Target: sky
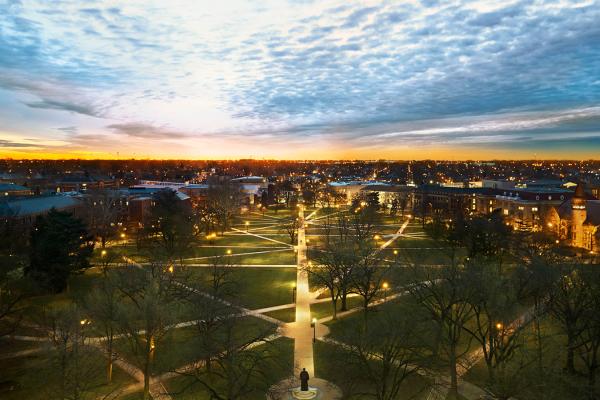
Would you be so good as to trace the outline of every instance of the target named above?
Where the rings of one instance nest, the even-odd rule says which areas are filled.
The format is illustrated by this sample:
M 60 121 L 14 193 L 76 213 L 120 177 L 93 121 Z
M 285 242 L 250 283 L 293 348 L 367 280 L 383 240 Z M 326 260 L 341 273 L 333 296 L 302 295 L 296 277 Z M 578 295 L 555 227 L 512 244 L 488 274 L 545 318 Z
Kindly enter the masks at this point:
M 254 158 L 305 159 L 487 159 L 600 158 L 600 0 L 473 1 L 449 0 L 392 1 L 230 0 L 125 0 L 121 1 L 67 0 L 0 0 L 0 157 L 27 158 L 133 158 L 221 159 Z

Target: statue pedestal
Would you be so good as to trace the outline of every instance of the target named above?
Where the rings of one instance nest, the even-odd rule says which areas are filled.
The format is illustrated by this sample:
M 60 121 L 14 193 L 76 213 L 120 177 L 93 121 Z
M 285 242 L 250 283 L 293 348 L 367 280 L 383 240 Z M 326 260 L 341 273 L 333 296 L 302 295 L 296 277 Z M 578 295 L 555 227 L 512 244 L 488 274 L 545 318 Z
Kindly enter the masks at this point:
M 269 391 L 266 397 L 269 400 L 338 400 L 342 398 L 342 393 L 336 386 L 322 379 L 316 378 L 311 378 L 309 384 L 309 391 L 301 391 L 298 380 L 294 377 L 290 377 L 273 386 Z
M 318 389 L 313 387 L 309 387 L 307 391 L 302 391 L 299 387 L 297 388 L 291 389 L 291 394 L 293 399 L 305 400 L 312 399 L 316 399 L 319 393 Z

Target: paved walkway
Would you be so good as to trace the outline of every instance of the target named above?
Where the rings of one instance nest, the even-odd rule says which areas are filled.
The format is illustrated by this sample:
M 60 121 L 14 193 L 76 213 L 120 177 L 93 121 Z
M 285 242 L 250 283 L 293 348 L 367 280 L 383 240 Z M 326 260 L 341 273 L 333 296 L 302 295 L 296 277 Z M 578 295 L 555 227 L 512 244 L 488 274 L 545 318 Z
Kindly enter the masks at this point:
M 306 232 L 304 216 L 304 206 L 301 204 L 299 208 L 299 217 L 300 222 L 297 235 L 298 239 L 297 251 L 296 316 L 296 320 L 285 332 L 295 339 L 294 348 L 294 376 L 298 376 L 302 368 L 306 368 L 311 377 L 314 376 L 313 337 L 313 330 L 311 325 L 310 302 L 312 299 L 309 289 L 308 277 L 304 267 L 306 263 Z
M 315 332 L 311 326 L 311 321 L 310 304 L 315 301 L 316 294 L 310 292 L 309 287 L 308 276 L 304 268 L 307 261 L 306 252 L 306 222 L 304 216 L 304 207 L 301 203 L 299 206 L 299 220 L 297 254 L 296 310 L 296 318 L 295 322 L 284 325 L 281 329 L 281 334 L 294 339 L 294 369 L 293 376 L 297 376 L 304 367 L 312 378 L 314 376 L 313 336 Z M 324 325 L 317 323 L 316 330 L 317 336 L 322 336 L 327 333 L 327 329 Z

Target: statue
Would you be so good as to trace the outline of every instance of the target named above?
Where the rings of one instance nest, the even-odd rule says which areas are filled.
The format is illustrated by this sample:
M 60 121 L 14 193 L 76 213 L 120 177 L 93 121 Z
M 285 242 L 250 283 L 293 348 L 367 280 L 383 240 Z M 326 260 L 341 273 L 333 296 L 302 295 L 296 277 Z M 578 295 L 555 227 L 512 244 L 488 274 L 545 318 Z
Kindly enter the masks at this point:
M 309 389 L 308 385 L 309 375 L 305 368 L 304 367 L 300 373 L 300 377 L 301 385 L 300 390 L 303 391 L 308 391 Z

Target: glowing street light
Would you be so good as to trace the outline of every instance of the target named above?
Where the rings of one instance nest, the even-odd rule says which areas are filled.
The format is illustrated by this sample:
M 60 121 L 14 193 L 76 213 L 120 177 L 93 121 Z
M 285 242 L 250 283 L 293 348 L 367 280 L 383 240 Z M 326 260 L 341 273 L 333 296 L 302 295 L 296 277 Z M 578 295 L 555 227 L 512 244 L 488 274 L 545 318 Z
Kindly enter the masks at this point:
M 245 221 L 246 231 L 248 232 L 249 227 L 250 223 L 249 221 Z
M 168 271 L 168 272 L 172 274 L 174 271 L 174 266 L 172 263 L 170 266 L 169 264 Z
M 313 343 L 317 342 L 316 341 L 316 327 L 317 319 L 312 317 L 311 326 L 313 329 Z
M 394 250 L 393 253 L 394 255 L 398 255 L 398 250 Z
M 389 286 L 390 285 L 386 282 L 383 282 L 382 286 L 384 290 L 384 301 L 388 300 L 387 299 L 387 294 Z
M 503 324 L 500 322 L 499 321 L 496 325 L 497 330 L 502 330 L 503 328 Z
M 106 256 L 107 252 L 106 250 L 102 250 L 101 253 L 101 255 L 102 257 Z

